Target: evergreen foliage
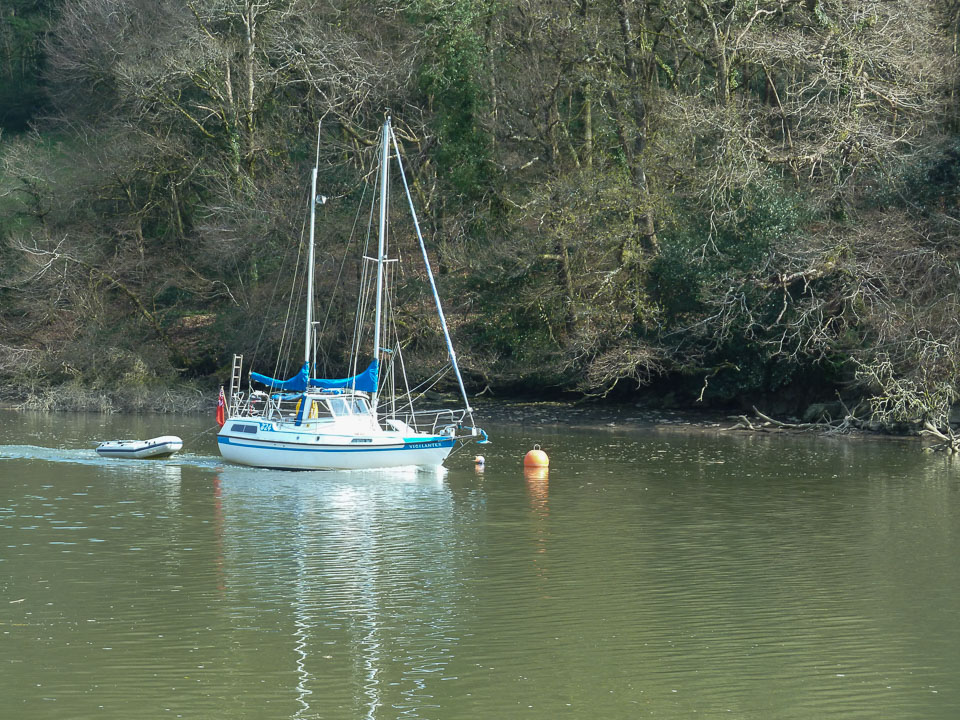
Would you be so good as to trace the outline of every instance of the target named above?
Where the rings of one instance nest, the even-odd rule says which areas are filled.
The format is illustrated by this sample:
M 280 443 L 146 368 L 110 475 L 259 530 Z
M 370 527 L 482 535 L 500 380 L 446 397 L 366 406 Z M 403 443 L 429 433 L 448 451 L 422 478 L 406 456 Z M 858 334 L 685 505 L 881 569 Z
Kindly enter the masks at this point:
M 43 73 L 44 65 L 43 39 L 49 27 L 50 19 L 60 0 L 6 0 L 0 10 L 0 131 L 19 132 L 26 130 L 33 119 L 44 110 L 45 104 Z

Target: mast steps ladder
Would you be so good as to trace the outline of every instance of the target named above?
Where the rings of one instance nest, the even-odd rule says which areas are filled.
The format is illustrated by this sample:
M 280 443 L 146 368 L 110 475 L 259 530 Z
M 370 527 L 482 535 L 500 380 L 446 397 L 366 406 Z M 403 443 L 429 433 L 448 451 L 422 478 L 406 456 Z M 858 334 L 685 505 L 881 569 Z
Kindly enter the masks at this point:
M 229 406 L 231 415 L 236 414 L 239 409 L 240 393 L 242 378 L 242 368 L 243 354 L 234 354 L 233 359 L 233 364 L 230 385 Z

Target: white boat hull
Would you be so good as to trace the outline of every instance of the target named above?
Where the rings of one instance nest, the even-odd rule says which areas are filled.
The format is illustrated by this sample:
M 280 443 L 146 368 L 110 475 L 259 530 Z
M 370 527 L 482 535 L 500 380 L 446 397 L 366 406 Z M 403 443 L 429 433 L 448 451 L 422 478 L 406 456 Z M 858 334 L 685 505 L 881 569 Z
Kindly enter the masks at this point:
M 360 435 L 328 435 L 311 432 L 307 429 L 288 431 L 278 428 L 271 423 L 235 422 L 228 421 L 218 435 L 218 445 L 222 456 L 229 462 L 255 467 L 306 470 L 360 470 L 405 467 L 411 466 L 433 468 L 440 466 L 452 450 L 456 440 L 450 436 L 419 434 L 407 435 L 385 431 Z M 255 432 L 237 430 L 237 426 L 249 428 L 258 427 Z
M 103 457 L 119 458 L 150 459 L 168 457 L 182 448 L 183 444 L 181 438 L 174 436 L 163 436 L 147 440 L 123 441 L 108 441 L 99 444 L 96 449 L 97 454 Z

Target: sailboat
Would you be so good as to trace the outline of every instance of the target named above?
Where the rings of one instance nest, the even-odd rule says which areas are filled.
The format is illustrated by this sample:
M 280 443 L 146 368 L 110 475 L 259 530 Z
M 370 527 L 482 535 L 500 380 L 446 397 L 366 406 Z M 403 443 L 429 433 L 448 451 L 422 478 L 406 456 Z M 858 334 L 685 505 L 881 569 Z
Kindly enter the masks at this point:
M 314 246 L 316 206 L 326 200 L 317 194 L 318 160 L 312 171 L 310 203 L 310 225 L 307 261 L 305 347 L 302 366 L 297 374 L 283 381 L 251 371 L 247 391 L 242 390 L 242 355 L 234 355 L 229 397 L 217 439 L 221 455 L 230 462 L 253 467 L 310 470 L 361 470 L 405 467 L 438 468 L 458 444 L 472 441 L 487 443 L 486 433 L 476 426 L 439 297 L 400 156 L 399 147 L 388 116 L 381 131 L 379 174 L 379 210 L 376 257 L 364 256 L 364 275 L 372 288 L 358 300 L 358 317 L 350 359 L 351 377 L 329 379 L 314 377 L 315 353 L 313 312 L 314 278 Z M 398 258 L 391 257 L 388 245 L 388 214 L 391 159 L 395 159 L 406 197 L 446 347 L 449 364 L 458 385 L 462 407 L 426 410 L 414 406 L 424 399 L 423 388 L 410 388 L 399 342 L 391 340 L 394 326 L 384 311 L 393 307 L 389 281 Z M 373 299 L 372 332 L 367 331 L 370 345 L 361 348 L 362 327 L 366 325 L 371 295 Z

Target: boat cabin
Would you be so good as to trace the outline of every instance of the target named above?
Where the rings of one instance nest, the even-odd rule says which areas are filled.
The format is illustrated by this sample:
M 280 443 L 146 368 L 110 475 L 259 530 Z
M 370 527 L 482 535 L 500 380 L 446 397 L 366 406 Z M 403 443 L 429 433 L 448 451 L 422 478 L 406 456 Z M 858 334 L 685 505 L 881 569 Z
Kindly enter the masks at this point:
M 319 421 L 331 421 L 342 418 L 359 417 L 370 418 L 372 414 L 369 400 L 365 395 L 355 394 L 348 395 L 325 393 L 278 393 L 270 394 L 260 391 L 250 393 L 247 412 L 241 414 L 248 417 L 261 417 L 268 420 L 295 421 L 299 415 L 302 420 Z M 301 408 L 305 400 L 308 407 Z

